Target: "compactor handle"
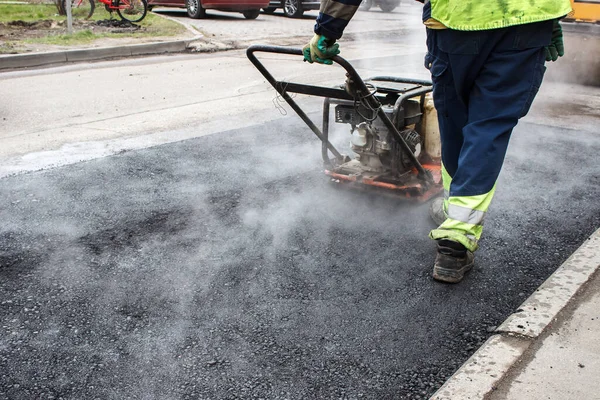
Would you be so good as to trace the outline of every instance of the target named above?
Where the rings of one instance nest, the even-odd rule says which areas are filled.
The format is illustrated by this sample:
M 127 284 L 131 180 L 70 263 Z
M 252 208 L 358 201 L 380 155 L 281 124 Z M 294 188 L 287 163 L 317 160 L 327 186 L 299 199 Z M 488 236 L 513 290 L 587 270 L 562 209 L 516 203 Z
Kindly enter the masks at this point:
M 329 150 L 338 158 L 342 158 L 341 154 L 337 151 L 308 117 L 293 100 L 288 93 L 297 93 L 322 97 L 356 101 L 355 97 L 341 89 L 331 88 L 288 82 L 277 81 L 253 53 L 260 52 L 303 56 L 303 49 L 265 45 L 252 45 L 246 50 L 247 57 L 283 98 L 296 112 L 319 138 L 326 143 Z M 364 99 L 369 105 L 371 109 L 376 110 L 379 117 L 392 134 L 395 140 L 401 147 L 417 171 L 420 179 L 431 184 L 435 183 L 429 171 L 425 170 L 412 152 L 410 148 L 396 127 L 383 110 L 380 103 L 374 96 L 368 95 L 371 91 L 349 62 L 340 56 L 336 55 L 331 60 L 345 69 L 348 76 L 356 86 L 357 91 L 364 94 Z M 429 81 L 406 80 L 406 83 L 413 83 L 427 85 L 432 85 Z
M 311 85 L 277 81 L 266 68 L 258 59 L 254 53 L 259 52 L 294 55 L 304 56 L 302 49 L 278 46 L 262 45 L 252 45 L 247 50 L 247 57 L 276 90 L 281 93 L 282 90 L 293 93 L 297 93 L 316 96 L 349 100 L 353 100 L 352 96 L 348 94 L 345 90 Z M 351 65 L 340 56 L 335 56 L 332 60 L 345 68 L 348 67 L 347 72 L 360 79 L 358 75 Z
M 344 90 L 340 89 L 331 88 L 285 82 L 285 83 L 277 81 L 259 60 L 254 53 L 259 52 L 304 56 L 302 49 L 279 46 L 263 45 L 251 45 L 246 52 L 248 58 L 268 81 L 272 85 L 277 89 L 277 85 L 286 84 L 286 91 L 291 92 L 347 100 L 354 100 L 354 98 Z M 369 93 L 369 89 L 355 69 L 347 60 L 337 54 L 331 60 L 345 69 L 349 77 L 353 81 L 359 85 L 359 89 L 365 93 Z M 420 85 L 428 87 L 432 85 L 431 81 L 415 79 L 400 78 L 384 76 L 380 76 L 372 78 L 380 81 L 384 81 Z

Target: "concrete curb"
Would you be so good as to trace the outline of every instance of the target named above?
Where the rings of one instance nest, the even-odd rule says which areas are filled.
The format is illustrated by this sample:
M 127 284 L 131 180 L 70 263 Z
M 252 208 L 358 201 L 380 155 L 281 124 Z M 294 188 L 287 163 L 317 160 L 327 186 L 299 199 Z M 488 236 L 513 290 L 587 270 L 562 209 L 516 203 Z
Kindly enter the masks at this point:
M 11 69 L 37 67 L 55 64 L 72 62 L 91 61 L 113 58 L 182 52 L 187 50 L 192 42 L 200 40 L 204 36 L 199 36 L 186 40 L 129 45 L 110 47 L 70 50 L 51 52 L 28 54 L 6 55 L 0 56 L 0 71 Z
M 494 389 L 524 353 L 570 302 L 582 287 L 600 267 L 600 229 L 598 229 L 524 302 L 518 310 L 507 319 L 475 354 L 466 361 L 429 400 L 469 400 L 482 399 Z

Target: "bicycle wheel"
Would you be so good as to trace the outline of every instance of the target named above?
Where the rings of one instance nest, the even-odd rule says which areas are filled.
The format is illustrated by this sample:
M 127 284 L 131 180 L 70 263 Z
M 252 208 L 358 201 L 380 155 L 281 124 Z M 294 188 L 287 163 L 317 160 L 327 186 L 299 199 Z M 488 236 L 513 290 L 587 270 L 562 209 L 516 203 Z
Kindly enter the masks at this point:
M 71 0 L 71 14 L 74 19 L 89 19 L 93 15 L 95 8 L 95 4 L 94 0 Z M 62 0 L 62 6 L 66 15 L 67 4 L 67 0 Z
M 148 9 L 147 0 L 118 0 L 118 7 L 117 12 L 121 19 L 131 22 L 138 22 L 144 19 L 147 13 Z

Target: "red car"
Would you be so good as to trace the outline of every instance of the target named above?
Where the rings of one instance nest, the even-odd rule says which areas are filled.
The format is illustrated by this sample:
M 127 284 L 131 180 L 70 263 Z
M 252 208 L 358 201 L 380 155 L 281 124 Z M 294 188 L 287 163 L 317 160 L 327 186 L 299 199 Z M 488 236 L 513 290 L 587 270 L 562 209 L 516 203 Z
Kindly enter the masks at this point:
M 230 11 L 242 13 L 246 19 L 254 19 L 258 17 L 261 8 L 266 8 L 269 4 L 269 0 L 148 0 L 149 9 L 156 7 L 186 7 L 188 16 L 192 18 L 204 18 L 206 14 L 206 9 L 215 9 L 221 11 Z

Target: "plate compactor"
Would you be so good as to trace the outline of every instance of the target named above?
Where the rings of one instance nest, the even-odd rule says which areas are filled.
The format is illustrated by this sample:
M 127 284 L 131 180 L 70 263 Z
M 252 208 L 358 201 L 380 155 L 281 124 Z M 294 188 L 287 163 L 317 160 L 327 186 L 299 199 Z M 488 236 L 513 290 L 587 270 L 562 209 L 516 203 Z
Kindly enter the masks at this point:
M 380 76 L 363 81 L 352 66 L 340 56 L 336 56 L 331 60 L 346 69 L 346 83 L 338 87 L 330 88 L 276 80 L 254 54 L 260 52 L 296 55 L 302 56 L 302 50 L 276 46 L 255 45 L 248 48 L 247 57 L 322 142 L 322 155 L 325 166 L 325 172 L 333 182 L 350 186 L 377 190 L 420 201 L 426 201 L 442 191 L 439 151 L 439 134 L 435 115 L 426 116 L 426 94 L 432 91 L 432 83 L 428 81 Z M 351 125 L 350 146 L 355 158 L 342 154 L 329 142 L 330 105 L 334 105 L 335 122 Z M 292 98 L 289 93 L 296 93 L 324 97 L 322 130 L 318 128 Z M 429 125 L 425 127 L 425 118 Z

